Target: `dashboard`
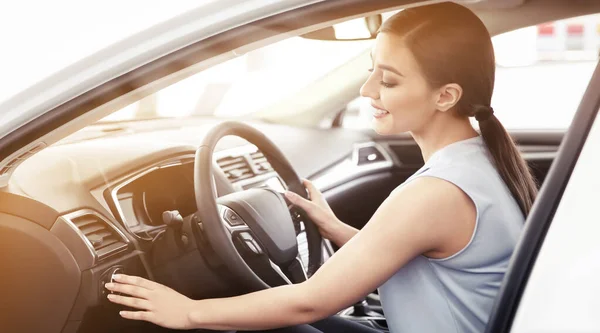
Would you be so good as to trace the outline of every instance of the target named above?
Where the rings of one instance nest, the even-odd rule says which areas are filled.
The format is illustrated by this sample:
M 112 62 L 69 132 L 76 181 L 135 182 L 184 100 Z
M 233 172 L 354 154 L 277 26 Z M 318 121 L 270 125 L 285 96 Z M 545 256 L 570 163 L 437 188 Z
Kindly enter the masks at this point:
M 116 270 L 150 279 L 166 285 L 192 298 L 198 299 L 240 295 L 248 291 L 221 261 L 219 255 L 194 236 L 195 197 L 193 187 L 193 158 L 198 144 L 217 121 L 200 118 L 187 120 L 185 125 L 160 120 L 127 124 L 129 131 L 116 135 L 108 135 L 100 130 L 95 138 L 61 143 L 44 149 L 22 162 L 11 176 L 8 187 L 0 190 L 0 251 L 13 254 L 3 262 L 2 271 L 10 283 L 0 285 L 0 291 L 11 309 L 0 314 L 0 330 L 7 331 L 85 333 L 89 332 L 150 331 L 142 323 L 124 322 L 118 315 L 118 309 L 107 302 L 105 284 Z M 285 154 L 300 176 L 307 177 L 346 157 L 354 142 L 368 139 L 362 133 L 328 131 L 257 123 L 253 125 L 270 137 Z M 268 186 L 280 192 L 286 187 L 247 141 L 232 137 L 225 137 L 220 141 L 215 153 L 215 184 L 219 195 L 258 186 Z M 162 212 L 178 210 L 185 220 L 179 237 L 162 222 Z M 238 164 L 240 156 L 254 163 L 252 175 Z M 300 233 L 298 239 L 301 246 L 306 242 Z M 36 313 L 36 320 L 29 320 L 31 313 Z M 303 138 L 303 144 L 298 145 L 297 138 Z M 318 147 L 308 152 L 305 147 Z M 19 327 L 6 330 L 2 327 Z
M 189 157 L 184 156 L 179 159 L 166 161 L 135 174 L 116 185 L 109 193 L 115 209 L 121 221 L 130 233 L 143 240 L 151 240 L 155 231 L 164 229 L 163 213 L 177 211 L 183 218 L 197 212 L 194 189 L 194 163 Z M 222 185 L 227 182 L 232 185 L 232 190 L 243 190 L 264 187 L 283 193 L 287 188 L 283 181 L 266 161 L 260 160 L 264 172 L 259 175 L 248 178 L 244 177 L 238 181 L 229 176 L 227 180 L 220 178 L 214 181 Z M 219 171 L 224 172 L 221 166 L 223 158 L 215 158 L 215 164 Z M 223 168 L 230 173 L 234 170 L 239 170 L 244 167 L 238 163 L 236 169 L 227 166 Z M 219 196 L 230 193 L 230 191 L 217 191 Z M 255 146 L 247 146 L 256 154 L 257 150 Z M 242 155 L 227 155 L 227 159 L 238 157 Z
M 115 214 L 128 232 L 142 242 L 152 242 L 168 228 L 164 220 L 166 212 L 171 212 L 184 218 L 191 217 L 197 210 L 194 189 L 194 161 L 190 155 L 182 155 L 156 164 L 122 179 L 110 190 L 105 191 L 105 196 Z M 214 161 L 215 175 L 214 179 L 219 197 L 234 191 L 245 190 L 252 188 L 269 188 L 280 193 L 286 192 L 287 187 L 284 182 L 274 170 L 262 153 L 253 145 L 248 145 L 215 153 Z M 297 240 L 300 259 L 305 267 L 308 267 L 308 245 L 303 223 L 297 226 Z
M 151 240 L 153 231 L 164 229 L 163 212 L 177 210 L 183 217 L 194 213 L 196 209 L 193 181 L 193 163 L 186 162 L 181 164 L 170 164 L 149 169 L 131 178 L 120 184 L 111 191 L 111 198 L 114 202 L 121 220 L 130 233 L 144 240 Z
M 215 125 L 203 119 L 195 123 L 160 128 L 160 122 L 141 122 L 126 135 L 102 137 L 49 147 L 35 154 L 18 166 L 10 180 L 9 187 L 0 193 L 0 251 L 13 254 L 3 262 L 3 271 L 14 275 L 14 282 L 0 289 L 5 299 L 14 306 L 1 321 L 27 323 L 28 331 L 71 332 L 124 331 L 124 325 L 115 309 L 106 302 L 103 285 L 116 269 L 160 282 L 190 297 L 198 299 L 239 295 L 247 291 L 227 270 L 216 253 L 195 240 L 193 232 L 195 205 L 193 160 L 195 151 L 204 134 Z M 404 137 L 379 139 L 360 132 L 334 129 L 320 130 L 257 123 L 253 125 L 266 134 L 285 154 L 300 176 L 311 179 L 324 193 L 332 208 L 341 220 L 360 228 L 389 192 L 423 163 L 413 141 Z M 226 137 L 215 153 L 214 175 L 216 192 L 220 196 L 240 190 L 265 186 L 280 192 L 285 190 L 285 185 L 257 150 L 246 142 Z M 521 137 L 526 158 L 536 163 L 540 178 L 545 175 L 561 138 L 562 134 L 546 138 L 541 136 Z M 186 242 L 177 243 L 173 230 L 165 225 L 162 214 L 176 210 L 184 219 L 183 233 Z M 306 239 L 302 229 L 297 238 L 302 261 L 307 263 Z M 24 320 L 31 312 L 40 314 L 36 321 Z M 324 243 L 326 257 L 333 252 L 331 245 Z M 27 313 L 17 313 L 15 309 L 27 309 Z

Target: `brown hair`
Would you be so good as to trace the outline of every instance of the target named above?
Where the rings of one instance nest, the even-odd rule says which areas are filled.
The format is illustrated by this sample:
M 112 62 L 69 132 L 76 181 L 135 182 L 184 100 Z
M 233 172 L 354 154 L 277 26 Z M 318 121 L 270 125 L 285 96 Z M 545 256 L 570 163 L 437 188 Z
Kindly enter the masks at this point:
M 403 42 L 411 51 L 426 79 L 431 86 L 438 87 L 448 83 L 458 83 L 463 89 L 462 96 L 454 108 L 456 115 L 464 117 L 476 117 L 479 123 L 480 131 L 498 171 L 525 215 L 529 213 L 537 192 L 536 184 L 526 162 L 522 158 L 512 139 L 500 122 L 493 114 L 493 110 L 490 106 L 495 76 L 495 60 L 492 42 L 488 31 L 479 18 L 467 8 L 450 2 L 405 9 L 389 18 L 381 27 L 380 32 L 393 34 L 402 37 Z

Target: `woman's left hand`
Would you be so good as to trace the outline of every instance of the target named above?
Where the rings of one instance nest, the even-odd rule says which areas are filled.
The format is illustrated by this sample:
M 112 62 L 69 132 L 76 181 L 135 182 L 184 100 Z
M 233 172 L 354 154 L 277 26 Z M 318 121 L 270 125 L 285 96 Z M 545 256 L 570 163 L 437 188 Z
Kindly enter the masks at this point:
M 163 285 L 139 277 L 120 274 L 114 276 L 114 282 L 104 285 L 108 290 L 120 293 L 125 295 L 119 295 L 109 294 L 108 299 L 112 302 L 140 310 L 142 311 L 120 311 L 120 315 L 124 318 L 135 320 L 144 320 L 165 327 L 175 329 L 191 329 L 192 324 L 188 317 L 193 307 L 194 301 L 183 295 Z

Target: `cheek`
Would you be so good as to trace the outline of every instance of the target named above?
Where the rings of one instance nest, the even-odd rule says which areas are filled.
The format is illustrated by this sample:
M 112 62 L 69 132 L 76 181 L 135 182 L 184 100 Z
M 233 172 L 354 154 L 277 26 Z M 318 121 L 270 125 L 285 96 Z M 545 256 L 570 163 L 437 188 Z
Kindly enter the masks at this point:
M 429 92 L 425 89 L 415 86 L 404 85 L 400 87 L 387 89 L 381 93 L 381 100 L 383 105 L 390 113 L 396 130 L 403 132 L 410 131 L 420 126 L 430 117 L 433 110 L 430 104 Z

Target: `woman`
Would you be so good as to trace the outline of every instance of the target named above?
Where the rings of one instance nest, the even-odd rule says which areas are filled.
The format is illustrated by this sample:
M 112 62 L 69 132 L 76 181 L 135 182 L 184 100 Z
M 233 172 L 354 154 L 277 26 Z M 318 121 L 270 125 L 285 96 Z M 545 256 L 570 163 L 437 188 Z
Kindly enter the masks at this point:
M 344 224 L 337 219 L 319 192 L 307 181 L 312 201 L 307 201 L 293 194 L 286 194 L 290 200 L 307 211 L 324 236 L 342 247 L 309 280 L 301 284 L 284 286 L 231 298 L 193 301 L 157 283 L 121 275 L 106 288 L 132 296 L 110 296 L 111 301 L 141 309 L 120 313 L 125 318 L 150 321 L 166 327 L 247 330 L 259 330 L 313 323 L 336 313 L 378 288 L 391 332 L 483 332 L 509 260 L 536 193 L 535 183 L 516 147 L 494 114 L 490 104 L 494 82 L 495 62 L 490 36 L 482 22 L 468 9 L 452 3 L 444 3 L 403 10 L 383 24 L 372 51 L 373 68 L 367 81 L 361 89 L 361 95 L 370 98 L 373 109 L 372 127 L 380 134 L 410 132 L 421 149 L 425 165 L 389 195 L 361 232 Z M 314 325 L 331 330 L 348 332 L 354 329 L 337 319 Z M 471 126 L 469 117 L 475 117 L 479 124 L 481 136 Z M 287 329 L 301 331 L 302 326 Z

